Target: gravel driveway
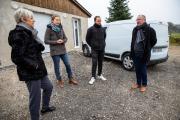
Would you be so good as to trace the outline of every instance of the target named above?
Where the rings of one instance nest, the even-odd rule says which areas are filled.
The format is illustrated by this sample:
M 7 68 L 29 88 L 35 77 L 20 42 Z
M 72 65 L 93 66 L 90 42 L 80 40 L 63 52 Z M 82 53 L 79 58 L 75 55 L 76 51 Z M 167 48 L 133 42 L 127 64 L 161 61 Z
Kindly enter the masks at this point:
M 51 101 L 51 103 L 57 107 L 57 109 L 54 113 L 47 114 L 41 117 L 42 120 L 179 120 L 180 118 L 180 47 L 174 46 L 170 48 L 170 57 L 168 61 L 153 67 L 149 67 L 148 70 L 149 86 L 147 92 L 141 94 L 138 90 L 134 91 L 130 91 L 131 84 L 135 81 L 135 73 L 124 70 L 119 62 L 107 59 L 105 59 L 103 71 L 104 71 L 104 75 L 109 80 L 105 81 L 97 80 L 94 85 L 89 85 L 88 82 L 90 78 L 91 72 L 91 58 L 87 58 L 83 56 L 81 52 L 70 52 L 69 55 L 72 67 L 76 77 L 79 81 L 79 86 L 73 86 L 69 85 L 67 79 L 65 70 L 63 65 L 62 70 L 63 78 L 65 81 L 65 87 L 63 88 L 58 87 L 56 84 L 52 61 L 48 54 L 45 57 L 46 64 L 49 73 L 49 77 L 52 81 L 54 85 L 54 89 Z M 4 68 L 0 70 L 0 120 L 29 120 L 28 103 L 28 94 L 27 89 L 24 83 L 19 81 L 17 77 L 15 68 L 13 65 L 12 67 Z

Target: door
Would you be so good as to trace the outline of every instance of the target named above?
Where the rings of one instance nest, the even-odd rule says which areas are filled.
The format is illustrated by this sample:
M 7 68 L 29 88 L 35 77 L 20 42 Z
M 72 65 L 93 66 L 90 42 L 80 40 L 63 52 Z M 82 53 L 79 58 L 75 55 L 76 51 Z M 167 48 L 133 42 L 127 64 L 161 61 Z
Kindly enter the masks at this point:
M 43 42 L 44 43 L 44 38 L 45 33 L 47 26 L 47 24 L 49 24 L 51 20 L 51 16 L 49 15 L 40 13 L 34 12 L 35 26 L 35 27 L 38 31 L 38 35 L 39 37 Z M 44 44 L 45 47 L 45 51 L 44 49 L 43 53 L 50 52 L 49 45 L 46 45 Z
M 73 18 L 73 32 L 74 46 L 76 48 L 80 48 L 80 20 L 78 19 Z
M 156 45 L 153 48 L 151 52 L 151 60 L 157 60 L 166 58 L 168 56 L 169 42 L 168 30 L 168 26 L 167 24 L 159 23 L 150 23 L 150 26 L 156 31 L 157 41 Z

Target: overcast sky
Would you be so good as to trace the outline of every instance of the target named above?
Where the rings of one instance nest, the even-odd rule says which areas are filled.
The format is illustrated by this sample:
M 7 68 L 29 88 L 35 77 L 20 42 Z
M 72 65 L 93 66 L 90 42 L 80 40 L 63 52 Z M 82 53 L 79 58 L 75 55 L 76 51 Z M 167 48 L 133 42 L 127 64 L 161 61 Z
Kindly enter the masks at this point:
M 168 22 L 172 22 L 176 24 L 180 24 L 180 0 L 129 0 L 129 8 L 131 9 L 130 11 L 133 16 L 133 20 L 135 20 L 137 15 L 140 14 L 145 14 L 147 18 L 147 20 L 158 20 Z M 76 0 L 80 3 L 93 15 L 91 19 L 89 19 L 89 25 L 92 25 L 93 23 L 93 18 L 95 15 L 99 15 L 101 16 L 103 20 L 103 25 L 105 22 L 105 18 L 109 16 L 107 6 L 108 8 L 110 0 Z

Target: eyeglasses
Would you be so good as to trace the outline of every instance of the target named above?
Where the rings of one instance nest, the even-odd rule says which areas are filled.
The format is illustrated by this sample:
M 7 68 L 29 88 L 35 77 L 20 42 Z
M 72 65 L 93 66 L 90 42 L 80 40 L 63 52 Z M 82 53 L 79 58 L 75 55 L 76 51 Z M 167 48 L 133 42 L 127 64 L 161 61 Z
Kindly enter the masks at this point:
M 135 19 L 138 20 L 143 20 L 141 19 Z

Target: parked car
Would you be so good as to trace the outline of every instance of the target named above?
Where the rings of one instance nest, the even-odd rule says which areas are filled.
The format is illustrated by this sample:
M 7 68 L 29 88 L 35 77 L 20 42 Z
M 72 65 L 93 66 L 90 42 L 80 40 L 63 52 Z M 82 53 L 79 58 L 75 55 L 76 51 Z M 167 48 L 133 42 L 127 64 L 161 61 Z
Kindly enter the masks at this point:
M 121 21 L 117 21 L 109 23 L 103 26 L 107 29 L 106 30 L 107 35 L 106 40 L 105 57 L 121 61 L 123 66 L 126 70 L 133 70 L 134 67 L 132 59 L 130 57 L 130 47 L 132 35 L 132 31 L 136 24 L 134 21 L 130 20 L 125 20 Z M 153 28 L 155 29 L 157 37 L 157 43 L 153 48 L 151 52 L 151 56 L 150 60 L 149 65 L 154 65 L 167 61 L 168 57 L 169 41 L 168 28 L 168 24 L 160 21 L 148 21 L 147 23 Z M 84 41 L 83 42 L 82 48 L 84 56 L 90 56 L 91 54 L 91 49 L 88 44 Z

